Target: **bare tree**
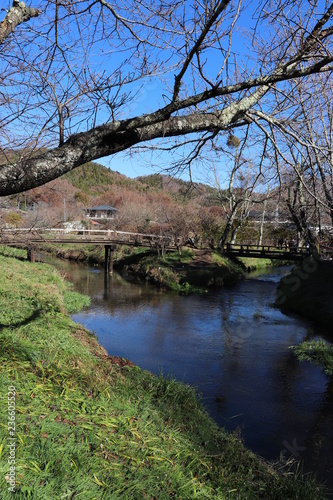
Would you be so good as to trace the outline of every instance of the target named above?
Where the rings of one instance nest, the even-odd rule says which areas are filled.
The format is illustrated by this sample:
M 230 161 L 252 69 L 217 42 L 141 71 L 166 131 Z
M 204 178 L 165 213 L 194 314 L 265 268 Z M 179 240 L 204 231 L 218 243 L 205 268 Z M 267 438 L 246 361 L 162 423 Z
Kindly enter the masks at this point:
M 299 120 L 302 119 L 303 125 L 301 132 L 302 141 L 306 145 L 298 148 L 302 156 L 303 163 L 306 174 L 310 181 L 305 183 L 302 176 L 298 175 L 299 182 L 302 182 L 302 190 L 307 191 L 312 200 L 313 204 L 317 212 L 327 215 L 328 222 L 333 226 L 333 101 L 333 90 L 331 80 L 323 77 L 321 74 L 311 78 L 311 88 L 307 88 L 305 85 L 299 86 L 298 91 L 301 114 Z
M 288 85 L 288 91 L 281 95 L 276 95 L 276 100 L 279 107 L 288 102 L 289 116 L 283 120 L 265 116 L 269 127 L 261 127 L 265 132 L 267 141 L 270 141 L 274 150 L 274 159 L 272 163 L 278 174 L 281 187 L 281 197 L 287 205 L 300 237 L 301 241 L 306 240 L 315 246 L 318 234 L 318 229 L 323 224 L 333 226 L 333 107 L 332 100 L 333 96 L 330 75 L 326 74 L 313 75 L 306 81 L 298 82 L 296 86 Z
M 218 189 L 218 202 L 223 209 L 226 222 L 225 226 L 219 241 L 219 248 L 223 248 L 226 242 L 230 239 L 231 244 L 235 243 L 238 232 L 247 221 L 251 210 L 255 204 L 262 204 L 265 199 L 261 193 L 264 187 L 267 192 L 268 178 L 260 160 L 258 168 L 255 167 L 253 158 L 246 156 L 246 149 L 249 153 L 254 147 L 253 142 L 250 143 L 249 136 L 250 126 L 248 125 L 244 136 L 241 141 L 236 135 L 229 135 L 227 142 L 228 152 L 225 151 L 225 156 L 230 158 L 231 166 L 228 176 L 228 184 L 225 189 L 221 185 L 215 167 L 214 170 L 215 184 Z
M 299 0 L 249 2 L 226 0 L 204 0 L 152 2 L 146 0 L 111 3 L 107 0 L 48 0 L 29 8 L 14 0 L 12 8 L 4 16 L 0 24 L 0 104 L 2 108 L 0 131 L 2 164 L 0 168 L 0 196 L 16 193 L 41 185 L 86 162 L 133 148 L 141 144 L 152 144 L 155 149 L 158 138 L 170 149 L 183 143 L 189 163 L 200 158 L 201 151 L 219 137 L 249 124 L 264 135 L 285 115 L 288 103 L 280 101 L 278 106 L 272 98 L 276 92 L 285 93 L 287 80 L 295 89 L 297 82 L 317 73 L 330 72 L 332 63 L 333 5 L 325 1 L 311 2 Z M 142 107 L 142 93 L 153 81 L 160 94 Z M 263 140 L 261 155 L 268 156 L 268 142 Z M 170 138 L 186 138 L 171 145 Z M 249 17 L 253 19 L 253 26 L 247 29 Z
M 297 163 L 293 167 L 293 171 L 286 183 L 287 189 L 287 195 L 285 196 L 285 200 L 293 221 L 296 227 L 298 235 L 298 246 L 302 246 L 305 241 L 309 242 L 314 250 L 316 247 L 316 233 L 311 226 L 311 223 L 315 220 L 314 213 L 315 204 L 312 198 L 306 195 L 304 188 L 304 182 L 309 187 L 311 179 L 306 180 L 306 167 Z
M 235 243 L 237 234 L 239 230 L 248 219 L 249 214 L 255 202 L 255 188 L 258 187 L 259 176 L 253 177 L 250 172 L 251 164 L 247 164 L 247 162 L 243 162 L 241 158 L 236 155 L 234 165 L 231 172 L 227 189 L 223 189 L 219 185 L 218 194 L 219 201 L 224 210 L 226 221 L 225 227 L 219 241 L 219 248 L 223 248 L 230 235 L 230 244 Z M 246 167 L 244 169 L 244 163 Z

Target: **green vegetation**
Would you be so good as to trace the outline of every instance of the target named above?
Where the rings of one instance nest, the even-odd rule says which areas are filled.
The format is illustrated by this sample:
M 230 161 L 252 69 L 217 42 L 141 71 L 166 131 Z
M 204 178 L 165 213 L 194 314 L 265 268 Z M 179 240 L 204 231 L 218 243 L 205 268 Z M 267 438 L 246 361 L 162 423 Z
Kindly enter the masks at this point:
M 22 249 L 14 248 L 6 246 L 1 246 L 0 244 L 0 255 L 7 257 L 14 257 L 17 259 L 26 260 L 27 256 L 27 252 L 26 249 Z
M 166 290 L 171 290 L 183 294 L 206 291 L 208 288 L 226 286 L 234 284 L 243 276 L 243 272 L 241 268 L 230 260 L 222 256 L 216 252 L 187 249 L 183 249 L 181 256 L 176 252 L 168 252 L 163 256 L 157 256 L 155 251 L 147 250 L 143 250 L 122 259 L 117 264 L 117 266 L 124 276 L 128 278 L 142 280 Z
M 317 365 L 322 367 L 324 371 L 327 375 L 332 376 L 333 374 L 333 347 L 321 339 L 320 341 L 311 341 L 303 342 L 296 346 L 292 346 L 291 348 L 294 352 L 300 361 L 307 360 L 305 361 L 310 361 Z
M 21 226 L 23 220 L 21 215 L 20 214 L 13 211 L 5 214 L 2 217 L 2 222 L 9 225 L 11 227 L 16 228 Z
M 112 186 L 114 185 L 132 188 L 135 183 L 136 182 L 117 172 L 112 171 L 106 167 L 96 162 L 89 162 L 63 175 L 62 178 L 66 179 L 72 183 L 77 189 L 79 189 L 85 193 L 94 195 L 96 196 L 103 193 Z
M 238 259 L 247 270 L 252 270 L 250 271 L 257 270 L 266 269 L 267 267 L 271 267 L 282 264 L 279 262 L 281 261 L 274 261 L 270 259 L 263 259 L 251 258 L 241 257 L 243 258 L 238 258 Z
M 0 314 L 0 383 L 2 399 L 0 425 L 0 477 L 1 499 L 12 499 L 12 493 L 8 491 L 8 410 L 7 399 L 8 387 L 15 386 L 16 397 L 15 428 L 16 446 L 15 450 L 16 494 L 17 498 L 38 499 L 81 498 L 86 500 L 121 498 L 131 499 L 152 498 L 166 499 L 173 498 L 191 499 L 196 498 L 240 499 L 270 498 L 317 499 L 323 498 L 322 490 L 313 481 L 278 471 L 244 448 L 237 435 L 230 435 L 216 426 L 199 404 L 194 390 L 173 380 L 153 376 L 123 359 L 108 356 L 90 333 L 80 326 L 74 324 L 66 313 L 69 304 L 68 285 L 55 269 L 46 265 L 25 263 L 13 258 L 0 256 L 1 281 L 0 290 L 1 303 Z M 72 296 L 79 307 L 79 295 Z

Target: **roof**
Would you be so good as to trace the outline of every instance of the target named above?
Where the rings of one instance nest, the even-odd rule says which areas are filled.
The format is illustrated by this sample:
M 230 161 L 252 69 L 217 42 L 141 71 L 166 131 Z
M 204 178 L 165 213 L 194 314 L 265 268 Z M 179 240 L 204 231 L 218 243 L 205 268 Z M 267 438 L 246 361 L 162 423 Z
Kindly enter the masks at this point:
M 109 205 L 99 205 L 101 206 L 96 206 L 88 209 L 88 210 L 101 211 L 109 210 L 113 211 L 117 211 L 117 209 Z

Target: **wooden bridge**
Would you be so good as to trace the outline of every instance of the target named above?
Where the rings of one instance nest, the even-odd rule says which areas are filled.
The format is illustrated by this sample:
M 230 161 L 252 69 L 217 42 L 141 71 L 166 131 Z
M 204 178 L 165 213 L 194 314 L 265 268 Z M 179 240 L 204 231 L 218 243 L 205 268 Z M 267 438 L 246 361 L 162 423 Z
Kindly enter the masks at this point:
M 117 245 L 139 246 L 149 248 L 155 248 L 157 252 L 163 254 L 165 250 L 177 250 L 181 253 L 181 239 L 171 237 L 152 234 L 137 233 L 111 230 L 72 230 L 52 228 L 31 228 L 27 229 L 6 229 L 0 230 L 0 245 L 27 247 L 28 259 L 34 261 L 34 248 L 54 244 L 79 244 L 104 245 L 105 249 L 105 269 L 111 273 L 113 268 L 113 253 Z
M 299 248 L 295 247 L 287 247 L 284 245 L 281 246 L 272 244 L 265 245 L 249 244 L 245 243 L 237 244 L 233 244 L 227 243 L 223 248 L 223 253 L 230 257 L 242 257 L 259 258 L 296 261 L 300 261 L 310 256 L 310 252 L 309 248 L 303 247 Z
M 123 245 L 152 247 L 162 247 L 165 249 L 177 249 L 181 246 L 181 241 L 172 237 L 149 234 L 138 233 L 110 230 L 71 230 L 52 228 L 31 228 L 27 229 L 8 229 L 0 230 L 0 244 L 5 245 L 15 245 L 22 246 L 29 245 L 62 244 L 83 244 L 106 245 Z
M 105 269 L 112 273 L 113 259 L 113 252 L 116 245 L 139 246 L 149 248 L 155 248 L 157 252 L 162 254 L 167 250 L 177 250 L 180 254 L 182 245 L 186 244 L 179 238 L 150 234 L 128 232 L 112 230 L 72 230 L 53 228 L 31 228 L 27 229 L 6 229 L 0 230 L 0 245 L 17 246 L 27 247 L 28 252 L 28 258 L 33 259 L 33 248 L 51 244 L 78 244 L 105 245 Z M 273 243 L 262 245 L 251 243 L 241 243 L 233 244 L 227 243 L 222 250 L 227 257 L 243 257 L 273 259 L 289 261 L 300 261 L 309 256 L 310 252 L 309 248 L 303 247 L 299 248 L 295 246 L 277 245 Z M 328 251 L 325 246 L 326 258 L 333 258 L 333 248 Z

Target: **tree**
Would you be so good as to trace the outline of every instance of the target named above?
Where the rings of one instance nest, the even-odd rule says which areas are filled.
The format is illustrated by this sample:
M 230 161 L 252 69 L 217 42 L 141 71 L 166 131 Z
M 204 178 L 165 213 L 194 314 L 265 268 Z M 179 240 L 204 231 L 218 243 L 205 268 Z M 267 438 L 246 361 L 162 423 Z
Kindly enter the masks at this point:
M 223 248 L 230 235 L 230 243 L 234 245 L 239 230 L 247 221 L 251 210 L 254 204 L 262 204 L 263 196 L 258 196 L 256 190 L 262 191 L 264 187 L 266 191 L 268 190 L 267 181 L 264 170 L 261 166 L 258 173 L 251 158 L 246 158 L 244 154 L 245 149 L 252 150 L 251 146 L 248 145 L 249 131 L 248 125 L 243 142 L 242 143 L 236 135 L 230 135 L 227 141 L 227 145 L 231 151 L 227 154 L 231 159 L 232 166 L 230 170 L 228 185 L 226 189 L 222 189 L 216 171 L 214 172 L 215 180 L 218 190 L 218 197 L 219 203 L 224 211 L 226 223 L 218 244 L 219 248 Z
M 297 182 L 310 200 L 317 216 L 317 220 L 320 226 L 320 214 L 326 218 L 326 222 L 333 226 L 333 105 L 332 101 L 333 95 L 332 81 L 321 75 L 311 76 L 311 89 L 303 85 L 298 87 L 299 112 L 298 124 L 302 120 L 303 128 L 294 124 L 293 131 L 298 133 L 301 141 L 297 148 L 297 156 L 301 160 L 304 173 L 300 174 L 298 165 L 294 166 L 294 170 L 297 175 Z
M 147 144 L 157 149 L 156 140 L 162 139 L 162 147 L 171 150 L 182 145 L 185 157 L 180 164 L 190 166 L 208 148 L 234 129 L 250 125 L 254 134 L 256 129 L 264 134 L 264 123 L 272 127 L 285 115 L 287 104 L 272 99 L 277 91 L 283 96 L 288 81 L 295 89 L 300 80 L 306 80 L 309 75 L 331 71 L 332 56 L 332 25 L 333 5 L 323 1 L 312 2 L 297 0 L 248 2 L 227 0 L 179 1 L 151 2 L 147 0 L 111 3 L 107 0 L 48 0 L 29 8 L 15 0 L 0 24 L 0 61 L 2 78 L 0 82 L 0 102 L 2 109 L 1 136 L 0 196 L 16 193 L 41 185 L 89 161 Z M 263 140 L 259 154 L 268 156 L 267 140 Z M 145 89 L 154 84 L 156 99 Z M 142 109 L 142 92 L 147 92 L 146 106 Z M 252 16 L 253 26 L 247 27 Z
M 270 128 L 265 130 L 267 140 L 272 142 L 275 153 L 274 163 L 281 185 L 280 193 L 287 206 L 298 231 L 301 243 L 307 240 L 314 249 L 321 224 L 333 226 L 333 125 L 332 84 L 329 74 L 312 75 L 306 82 L 299 82 L 295 88 L 290 85 L 282 100 L 288 100 L 289 116 L 278 122 L 273 118 L 275 129 L 273 134 Z M 281 97 L 276 96 L 278 106 L 280 106 Z

